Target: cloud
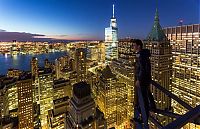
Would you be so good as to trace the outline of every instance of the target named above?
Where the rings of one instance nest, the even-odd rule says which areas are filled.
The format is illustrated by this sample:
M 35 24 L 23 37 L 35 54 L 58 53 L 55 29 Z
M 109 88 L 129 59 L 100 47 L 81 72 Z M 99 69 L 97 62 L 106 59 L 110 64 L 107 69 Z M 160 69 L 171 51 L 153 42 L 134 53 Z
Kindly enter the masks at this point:
M 4 30 L 0 29 L 0 32 L 5 32 L 7 30 Z
M 4 30 L 0 29 L 0 41 L 11 41 L 15 40 L 20 41 L 38 41 L 42 40 L 42 41 L 46 40 L 50 40 L 52 39 L 44 38 L 40 38 L 42 39 L 38 38 L 33 38 L 36 36 L 46 36 L 44 35 L 38 34 L 34 34 L 23 32 L 8 32 Z
M 45 38 L 55 40 L 95 40 L 95 38 L 91 38 L 90 35 L 84 34 L 73 34 L 69 35 L 48 35 L 38 36 L 34 36 L 34 38 Z
M 67 35 L 38 35 L 40 36 L 36 35 L 38 36 L 34 36 L 34 38 L 42 38 L 49 39 L 62 40 L 69 40 L 69 36 Z
M 95 40 L 93 39 L 87 34 L 79 34 L 63 35 L 47 35 L 39 34 L 35 34 L 24 32 L 9 32 L 5 30 L 1 29 L 0 30 L 0 41 L 7 41 L 9 42 L 14 40 L 19 41 L 47 41 L 64 40 Z

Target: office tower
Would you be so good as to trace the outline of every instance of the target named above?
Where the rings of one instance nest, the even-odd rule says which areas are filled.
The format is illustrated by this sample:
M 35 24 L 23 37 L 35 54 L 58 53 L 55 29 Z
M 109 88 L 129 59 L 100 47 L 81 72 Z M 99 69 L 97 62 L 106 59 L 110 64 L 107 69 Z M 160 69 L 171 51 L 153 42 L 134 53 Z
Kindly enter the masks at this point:
M 73 96 L 72 95 L 72 87 L 70 81 L 71 80 L 60 79 L 58 80 L 54 80 L 53 83 L 53 96 L 54 100 L 68 96 L 69 97 Z
M 31 70 L 32 76 L 37 78 L 38 74 L 38 59 L 35 57 L 33 57 L 31 61 Z
M 69 66 L 69 62 L 70 60 L 68 55 L 64 56 L 63 56 L 55 60 L 55 67 L 56 75 L 56 79 L 58 79 L 62 78 L 62 74 L 61 76 L 63 70 L 67 69 Z
M 200 52 L 200 24 L 194 24 L 190 25 L 186 25 L 170 27 L 164 28 L 164 31 L 172 46 L 173 61 L 173 65 L 172 88 L 172 92 L 185 102 L 192 106 L 193 107 L 197 107 L 195 106 L 200 105 L 200 95 L 199 97 L 200 89 L 200 74 L 199 76 L 200 68 L 200 60 L 199 56 Z M 172 106 L 174 110 L 175 113 L 179 113 L 184 114 L 187 110 L 175 101 L 172 100 Z M 199 126 L 192 124 L 188 124 L 185 128 L 189 129 L 200 128 L 200 126 Z
M 19 78 L 19 77 L 22 72 L 23 71 L 21 71 L 17 69 L 8 69 L 7 76 L 8 77 L 9 77 L 13 78 L 11 77 L 15 78 Z
M 91 61 L 96 63 L 101 64 L 105 62 L 105 43 L 101 41 L 92 41 L 87 43 L 87 48 L 86 46 L 87 50 L 87 59 L 91 60 Z
M 97 107 L 96 109 L 96 128 L 94 129 L 107 129 L 107 125 L 103 112 L 101 112 Z
M 128 38 L 124 38 L 126 39 L 120 39 L 118 43 L 118 58 L 126 60 L 132 62 L 134 62 L 135 58 L 135 54 L 133 44 L 134 46 L 134 39 Z
M 72 57 L 69 61 L 69 66 L 72 71 L 75 71 L 75 61 Z
M 7 116 L 1 119 L 0 120 L 1 125 L 1 129 L 19 129 L 18 125 L 19 121 L 18 122 L 18 117 L 11 117 Z
M 59 58 L 61 63 L 61 68 L 63 68 L 69 65 L 69 58 L 71 58 L 67 55 L 63 56 Z
M 90 85 L 85 82 L 80 82 L 73 85 L 73 96 L 70 100 L 69 105 L 69 113 L 67 121 L 67 128 L 71 129 L 75 128 L 86 129 L 95 129 L 95 103 L 92 97 L 91 96 L 91 92 Z
M 18 110 L 19 124 L 19 128 L 22 129 L 33 129 L 34 127 L 33 107 L 33 91 L 32 82 L 32 78 L 31 74 L 25 73 L 24 74 L 20 76 L 18 82 L 17 81 L 18 97 Z
M 48 111 L 48 125 L 49 129 L 66 129 L 66 117 L 69 106 L 69 98 L 67 95 L 66 97 L 60 98 L 53 101 L 54 108 L 53 109 Z
M 60 79 L 61 75 L 60 76 L 61 69 L 61 65 L 59 60 L 57 58 L 55 61 L 55 69 L 56 75 L 56 79 Z
M 105 43 L 104 42 L 100 42 L 99 45 L 99 51 L 98 55 L 99 53 L 98 58 L 99 58 L 98 63 L 105 63 Z
M 38 59 L 35 57 L 33 57 L 30 62 L 31 68 L 32 77 L 33 81 L 33 90 L 34 88 L 33 97 L 34 97 L 33 101 L 35 102 L 39 101 L 38 86 L 39 88 L 38 75 L 38 69 L 39 71 L 38 63 Z
M 17 55 L 18 52 L 16 44 L 16 39 L 15 42 L 14 40 L 10 49 L 10 55 L 13 56 Z
M 44 62 L 44 67 L 46 68 L 50 68 L 50 63 L 48 59 L 45 59 Z
M 95 103 L 97 102 L 96 98 L 97 100 L 97 87 L 98 77 L 97 73 L 93 73 L 96 71 L 90 71 L 90 68 L 88 71 L 88 75 L 86 76 L 90 79 L 87 79 L 87 83 L 90 84 L 91 88 L 91 95 L 94 99 Z
M 118 32 L 117 23 L 115 16 L 114 4 L 113 7 L 113 15 L 110 21 L 110 27 L 105 28 L 105 50 L 106 48 L 105 53 L 106 63 L 108 63 L 112 61 L 112 59 L 119 57 L 117 55 L 118 37 L 118 34 L 117 36 Z
M 147 39 L 144 43 L 145 48 L 149 49 L 151 53 L 151 67 L 152 79 L 169 91 L 171 91 L 171 86 L 172 66 L 172 54 L 171 49 L 170 42 L 165 35 L 160 25 L 159 20 L 158 10 L 156 8 L 156 10 L 153 27 L 147 38 Z M 154 98 L 155 99 L 157 108 L 165 110 L 170 110 L 171 106 L 171 102 L 170 98 L 165 95 L 165 94 L 154 87 L 152 87 L 152 90 Z M 169 121 L 168 117 L 159 117 L 159 122 L 160 120 L 161 124 L 165 125 L 170 122 Z
M 0 118 L 4 117 L 3 116 L 3 110 L 4 112 L 3 108 L 4 96 L 4 87 L 0 82 Z
M 4 83 L 3 82 L 4 78 L 6 78 L 6 76 L 2 75 L 0 75 L 0 117 L 1 119 L 4 115 L 4 110 L 5 112 L 4 106 L 5 108 L 4 103 L 5 105 L 4 100 L 4 96 L 6 87 Z
M 40 105 L 40 113 L 41 115 L 40 114 L 41 124 L 42 128 L 46 128 L 47 126 L 47 120 L 48 110 L 54 109 L 53 108 L 53 79 L 52 70 L 50 69 L 43 69 L 39 70 L 38 80 L 39 80 L 38 94 L 39 98 L 38 102 Z
M 134 44 L 134 39 L 126 38 L 124 39 L 120 39 L 118 43 L 118 60 L 114 59 L 111 64 L 111 67 L 115 75 L 116 74 L 118 76 L 119 82 L 126 84 L 127 92 L 127 109 L 128 117 L 129 119 L 133 118 L 134 108 L 134 96 L 135 78 L 135 54 L 133 46 Z
M 40 105 L 36 103 L 38 102 L 35 102 L 33 103 L 33 107 L 34 121 L 34 129 L 41 129 L 41 125 L 40 116 Z
M 85 48 L 77 48 L 75 51 L 75 70 L 77 73 L 77 82 L 84 81 L 86 78 L 87 71 L 86 70 L 86 59 L 87 49 Z
M 1 115 L 5 116 L 9 115 L 9 112 L 18 108 L 18 99 L 17 84 L 17 80 L 13 78 L 7 77 L 5 77 L 2 81 L 1 85 L 4 87 L 3 93 L 4 91 L 3 98 L 3 114 Z
M 109 66 L 107 65 L 101 72 L 101 74 L 99 82 L 97 86 L 97 104 L 101 112 L 103 112 L 105 118 L 107 123 L 107 127 L 109 128 L 113 127 L 117 128 L 121 128 L 125 126 L 128 121 L 127 120 L 127 92 L 126 85 L 123 83 L 118 82 L 118 79 L 117 79 L 115 74 L 113 74 Z

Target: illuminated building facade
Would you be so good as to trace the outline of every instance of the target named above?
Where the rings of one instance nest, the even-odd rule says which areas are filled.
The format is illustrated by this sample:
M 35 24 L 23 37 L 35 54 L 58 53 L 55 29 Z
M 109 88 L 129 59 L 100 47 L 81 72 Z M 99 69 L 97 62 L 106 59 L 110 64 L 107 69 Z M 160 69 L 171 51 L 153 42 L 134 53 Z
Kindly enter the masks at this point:
M 19 128 L 22 129 L 33 129 L 34 127 L 33 107 L 33 91 L 32 82 L 32 78 L 31 74 L 30 74 L 24 73 L 26 74 L 21 75 L 17 83 L 18 95 L 18 110 L 19 124 Z
M 173 62 L 173 67 L 172 86 L 172 92 L 185 102 L 192 106 L 193 107 L 195 107 L 200 104 L 200 57 L 199 59 L 200 51 L 200 24 L 194 24 L 192 25 L 186 25 L 170 27 L 164 28 L 164 31 L 167 37 L 170 41 L 172 46 Z M 179 113 L 184 114 L 187 110 L 175 101 L 172 101 L 172 105 L 175 113 Z M 188 125 L 183 128 L 185 128 L 189 129 L 200 128 L 200 126 L 199 126 L 192 124 L 188 124 Z
M 39 93 L 38 92 L 39 84 L 38 80 L 39 82 L 38 77 L 38 73 L 39 69 L 38 64 L 38 59 L 35 57 L 33 57 L 30 62 L 31 68 L 31 72 L 33 81 L 33 85 L 34 89 L 33 87 L 34 90 L 33 94 L 34 98 L 33 100 L 34 102 L 38 102 L 39 100 Z
M 65 79 L 69 79 L 70 72 L 72 71 L 70 64 L 71 59 L 70 59 L 68 55 L 64 56 L 63 56 L 55 60 L 55 65 L 56 79 L 65 78 Z
M 40 105 L 40 112 L 41 126 L 44 128 L 46 128 L 47 124 L 47 120 L 48 110 L 54 109 L 53 108 L 53 79 L 52 70 L 50 69 L 43 69 L 42 71 L 42 68 L 39 72 L 38 79 L 39 83 L 38 92 L 39 99 L 38 102 Z
M 73 85 L 73 96 L 70 100 L 69 105 L 69 113 L 67 121 L 67 128 L 71 129 L 75 128 L 86 129 L 95 129 L 95 103 L 92 97 L 91 96 L 91 92 L 90 85 L 85 82 L 80 82 Z
M 113 7 L 113 15 L 110 22 L 110 27 L 106 28 L 105 29 L 105 54 L 106 62 L 109 63 L 113 59 L 118 57 L 117 53 L 118 41 L 118 34 L 117 21 L 115 17 L 114 4 Z
M 53 109 L 48 111 L 48 125 L 49 129 L 66 129 L 66 119 L 67 111 L 69 107 L 69 98 L 68 96 L 66 97 L 60 98 L 53 101 L 54 105 L 54 108 Z
M 86 70 L 86 65 L 87 67 L 86 63 L 87 59 L 86 60 L 87 49 L 85 48 L 77 48 L 75 51 L 75 70 L 77 73 L 77 82 L 84 81 L 86 78 L 87 71 Z
M 97 62 L 99 64 L 105 63 L 105 43 L 101 41 L 97 42 L 89 42 L 87 46 L 87 59 L 92 60 L 90 61 Z
M 18 108 L 18 100 L 17 85 L 17 80 L 16 80 L 13 78 L 5 78 L 3 82 L 3 83 L 5 86 L 4 96 L 3 107 L 3 115 L 9 115 L 9 111 L 13 110 Z
M 33 77 L 37 78 L 38 74 L 38 59 L 35 57 L 33 57 L 31 61 L 31 72 Z
M 7 116 L 9 117 L 5 117 L 1 119 L 1 129 L 19 129 L 18 124 L 19 120 L 18 122 L 18 117 L 11 117 Z
M 51 65 L 48 59 L 45 59 L 44 62 L 44 67 L 46 68 L 50 68 Z
M 55 65 L 56 79 L 59 79 L 63 76 L 61 74 L 63 73 L 61 71 L 69 67 L 69 59 L 70 61 L 69 56 L 65 55 L 67 56 L 63 56 L 55 60 Z
M 155 18 L 154 19 L 154 24 L 152 29 L 148 36 L 146 41 L 144 41 L 144 44 L 145 48 L 149 49 L 151 53 L 151 70 L 152 79 L 169 91 L 171 91 L 172 84 L 171 76 L 172 78 L 172 52 L 170 44 L 170 42 L 165 35 L 159 22 L 159 18 L 158 11 L 156 8 Z M 171 102 L 170 98 L 165 95 L 165 94 L 154 87 L 151 88 L 156 103 L 156 107 L 160 109 L 167 110 L 171 110 Z M 159 121 L 164 125 L 168 124 L 170 121 L 168 117 L 158 117 Z
M 60 76 L 61 72 L 61 65 L 59 60 L 57 58 L 55 61 L 55 69 L 56 75 L 56 79 L 60 79 L 60 78 L 61 74 Z
M 4 106 L 4 89 L 5 91 L 4 85 L 0 84 L 0 118 L 4 117 L 3 116 Z M 0 78 L 1 78 L 1 77 L 0 76 Z
M 34 129 L 41 129 L 41 125 L 40 116 L 40 106 L 41 105 L 37 104 L 37 102 L 34 102 L 33 105 L 33 109 L 34 119 L 34 123 L 33 121 L 34 125 Z
M 135 78 L 134 74 L 135 68 L 135 53 L 133 49 L 134 49 L 133 47 L 134 43 L 134 39 L 127 38 L 125 39 L 120 39 L 118 43 L 118 60 L 114 59 L 111 64 L 112 71 L 118 76 L 119 82 L 126 84 L 127 92 L 127 114 L 129 119 L 133 117 L 134 109 L 133 111 L 134 103 L 134 86 Z
M 72 95 L 72 87 L 70 81 L 71 80 L 60 79 L 58 80 L 54 80 L 53 83 L 53 96 L 54 100 L 68 96 L 69 97 L 73 96 Z
M 123 128 L 126 126 L 127 120 L 127 92 L 126 85 L 123 83 L 118 82 L 118 79 L 117 79 L 115 74 L 113 74 L 109 66 L 107 65 L 101 72 L 99 83 L 97 86 L 97 104 L 101 112 L 103 112 L 105 118 L 107 123 L 107 127 L 109 128 L 113 127 L 118 128 Z
M 21 71 L 17 69 L 8 69 L 7 76 L 8 77 L 18 78 L 22 72 L 23 71 Z

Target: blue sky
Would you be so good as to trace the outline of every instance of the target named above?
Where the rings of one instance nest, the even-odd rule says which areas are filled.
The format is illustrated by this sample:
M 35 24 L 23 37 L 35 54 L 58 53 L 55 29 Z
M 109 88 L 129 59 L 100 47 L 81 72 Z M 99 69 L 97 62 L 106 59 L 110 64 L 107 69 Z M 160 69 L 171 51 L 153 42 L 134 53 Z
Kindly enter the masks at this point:
M 112 4 L 115 3 L 116 11 L 116 15 L 118 24 L 119 32 L 119 38 L 123 38 L 128 36 L 132 37 L 141 38 L 145 38 L 149 32 L 152 26 L 156 5 L 156 0 L 0 0 L 0 29 L 5 30 L 8 32 L 24 32 L 34 34 L 38 34 L 45 35 L 44 37 L 56 38 L 61 39 L 91 39 L 104 40 L 104 28 L 109 26 L 109 22 L 112 15 Z M 158 0 L 158 6 L 160 17 L 161 24 L 163 27 L 170 26 L 177 26 L 179 19 L 183 19 L 185 24 L 193 24 L 200 23 L 200 9 L 199 11 L 200 5 L 199 0 Z

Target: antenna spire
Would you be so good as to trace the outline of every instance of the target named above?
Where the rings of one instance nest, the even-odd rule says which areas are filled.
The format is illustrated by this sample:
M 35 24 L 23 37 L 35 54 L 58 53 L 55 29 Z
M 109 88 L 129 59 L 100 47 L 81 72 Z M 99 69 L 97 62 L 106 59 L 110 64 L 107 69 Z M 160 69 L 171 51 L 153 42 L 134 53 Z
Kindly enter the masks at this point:
M 113 3 L 113 19 L 114 17 L 115 9 L 115 5 Z
M 158 8 L 158 0 L 156 0 L 156 8 L 155 19 L 153 20 L 158 21 L 159 21 L 159 17 Z
M 156 0 L 156 9 L 158 9 L 158 0 Z

